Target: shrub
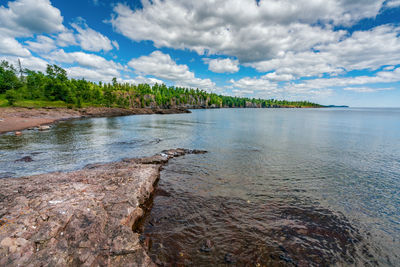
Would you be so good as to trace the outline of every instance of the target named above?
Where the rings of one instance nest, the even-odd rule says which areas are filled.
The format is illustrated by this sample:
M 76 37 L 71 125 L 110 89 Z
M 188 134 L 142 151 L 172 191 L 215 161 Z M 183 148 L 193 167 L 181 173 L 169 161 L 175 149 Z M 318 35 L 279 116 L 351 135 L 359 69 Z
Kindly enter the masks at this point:
M 16 101 L 20 100 L 19 99 L 19 96 L 16 90 L 12 89 L 13 90 L 7 90 L 5 94 L 5 98 L 6 98 L 9 104 L 10 105 L 14 105 Z

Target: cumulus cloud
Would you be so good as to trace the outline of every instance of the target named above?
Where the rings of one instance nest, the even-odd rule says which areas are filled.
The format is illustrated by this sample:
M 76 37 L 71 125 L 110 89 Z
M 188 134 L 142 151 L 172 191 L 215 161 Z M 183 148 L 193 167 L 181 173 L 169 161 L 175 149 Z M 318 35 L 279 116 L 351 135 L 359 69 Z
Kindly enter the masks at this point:
M 4 37 L 0 38 L 0 54 L 14 56 L 27 57 L 31 55 L 30 51 L 22 46 L 18 41 L 11 37 Z
M 228 58 L 224 59 L 222 58 L 212 59 L 206 58 L 202 60 L 207 64 L 208 64 L 208 69 L 214 72 L 219 73 L 235 73 L 239 71 L 238 60 L 233 60 Z
M 179 65 L 167 54 L 165 54 L 160 51 L 153 51 L 150 55 L 132 59 L 128 64 L 131 67 L 139 74 L 144 75 L 151 75 L 163 79 L 175 82 L 176 86 L 181 86 L 197 88 L 208 89 L 213 89 L 216 85 L 209 79 L 202 79 L 195 77 L 194 73 L 190 71 L 187 65 Z
M 53 50 L 57 47 L 54 40 L 46 36 L 41 35 L 36 38 L 36 42 L 32 41 L 28 41 L 25 43 L 27 43 L 30 50 L 39 53 L 47 53 Z
M 277 74 L 276 72 L 272 72 L 265 75 L 264 78 L 267 78 L 268 80 L 275 81 L 289 81 L 295 79 L 295 77 L 291 74 Z
M 375 70 L 384 65 L 396 65 L 400 63 L 400 39 L 398 36 L 400 33 L 400 27 L 396 27 L 392 25 L 384 25 L 365 31 L 355 31 L 352 35 L 337 42 L 315 46 L 316 52 L 312 51 L 308 51 L 297 53 L 291 51 L 280 57 L 264 61 L 246 64 L 246 66 L 250 66 L 261 72 L 274 71 L 278 74 L 286 74 L 293 75 L 297 77 L 309 77 L 321 75 L 325 73 L 336 75 L 347 71 L 363 69 Z
M 77 79 L 84 79 L 93 81 L 97 81 L 110 82 L 113 78 L 118 76 L 120 74 L 116 72 L 109 72 L 109 70 L 105 69 L 93 69 L 76 66 L 77 67 L 72 67 L 66 68 L 67 73 L 69 77 Z
M 155 78 L 149 77 L 147 77 L 141 76 L 140 75 L 132 79 L 118 79 L 119 82 L 133 84 L 148 84 L 153 85 L 157 83 L 158 84 L 164 84 L 164 81 Z
M 57 45 L 61 47 L 71 46 L 74 45 L 78 45 L 76 38 L 72 30 L 68 30 L 61 33 L 57 36 Z
M 230 82 L 232 84 L 231 87 L 238 89 L 248 90 L 255 91 L 268 91 L 274 93 L 278 92 L 279 91 L 278 84 L 269 80 L 264 76 L 260 77 L 262 78 L 255 78 L 247 77 L 237 80 L 231 79 Z
M 393 87 L 389 88 L 380 88 L 362 87 L 345 87 L 347 88 L 343 88 L 343 90 L 348 91 L 352 91 L 360 93 L 370 93 L 382 91 L 394 90 L 394 88 Z
M 51 2 L 48 0 L 17 0 L 12 2 L 8 2 L 8 7 L 2 6 L 0 8 L 0 26 L 1 32 L 10 36 L 18 37 L 29 36 L 33 34 L 54 33 L 63 31 L 65 29 L 62 23 L 63 21 L 60 10 L 52 6 Z
M 385 7 L 392 8 L 399 7 L 400 5 L 400 0 L 390 0 L 388 1 L 387 1 L 385 5 L 387 6 Z
M 400 81 L 400 68 L 397 68 L 391 71 L 381 71 L 372 76 L 367 76 L 345 77 L 323 78 L 314 79 L 308 80 L 298 83 L 293 83 L 289 86 L 299 88 L 318 89 L 340 87 L 346 87 L 351 86 L 371 84 L 382 83 L 391 83 Z
M 18 66 L 18 60 L 20 60 L 23 68 L 27 68 L 31 70 L 40 71 L 44 72 L 46 69 L 48 63 L 44 60 L 42 59 L 31 55 L 27 57 L 9 56 L 11 55 L 3 56 L 0 55 L 0 61 L 5 60 L 14 65 L 14 66 Z
M 105 51 L 109 51 L 113 49 L 112 43 L 111 42 L 109 38 L 98 32 L 88 27 L 85 22 L 80 21 L 82 22 L 76 23 L 72 23 L 71 26 L 79 33 L 75 36 L 83 50 L 98 52 L 102 50 Z
M 155 1 L 143 0 L 143 9 L 131 10 L 127 5 L 119 4 L 114 7 L 114 14 L 110 22 L 116 30 L 134 41 L 151 40 L 156 47 L 168 47 L 178 49 L 189 49 L 202 54 L 222 54 L 234 56 L 242 63 L 252 62 L 271 59 L 290 51 L 298 52 L 310 49 L 315 45 L 337 41 L 343 36 L 344 32 L 332 31 L 332 25 L 350 24 L 363 18 L 377 15 L 384 1 L 368 0 L 360 1 L 340 0 L 313 1 L 305 0 L 284 0 L 280 1 L 270 0 L 255 1 L 251 0 L 223 0 L 187 1 L 183 0 Z
M 83 67 L 95 69 L 101 69 L 103 74 L 106 73 L 111 76 L 115 76 L 119 77 L 119 72 L 117 71 L 123 69 L 122 65 L 111 60 L 108 60 L 100 56 L 95 54 L 91 54 L 83 52 L 74 52 L 68 53 L 61 49 L 60 50 L 54 51 L 48 55 L 44 55 L 44 57 L 52 62 L 65 63 L 71 64 L 75 63 L 80 65 L 80 67 Z

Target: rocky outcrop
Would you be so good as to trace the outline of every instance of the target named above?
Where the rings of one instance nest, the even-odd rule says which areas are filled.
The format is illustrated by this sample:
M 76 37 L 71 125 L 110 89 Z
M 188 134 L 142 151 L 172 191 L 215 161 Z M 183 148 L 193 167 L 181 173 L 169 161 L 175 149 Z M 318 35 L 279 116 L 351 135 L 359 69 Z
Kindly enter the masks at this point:
M 152 157 L 133 159 L 126 159 L 116 163 L 102 164 L 91 164 L 81 170 L 65 173 L 52 173 L 28 177 L 4 179 L 0 180 L 0 185 L 2 189 L 0 193 L 0 266 L 154 266 L 139 241 L 139 235 L 132 230 L 133 225 L 143 216 L 143 210 L 141 206 L 150 196 L 159 177 L 160 168 L 171 158 L 188 154 L 205 153 L 204 151 L 180 149 L 172 149 Z

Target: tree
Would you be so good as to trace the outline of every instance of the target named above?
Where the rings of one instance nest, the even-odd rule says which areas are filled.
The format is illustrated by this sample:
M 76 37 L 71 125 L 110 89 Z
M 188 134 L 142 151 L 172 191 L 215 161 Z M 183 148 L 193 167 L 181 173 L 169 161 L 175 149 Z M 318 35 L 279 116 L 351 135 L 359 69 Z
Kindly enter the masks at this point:
M 10 64 L 6 61 L 2 61 L 0 64 L 0 94 L 6 92 L 7 90 L 16 89 L 22 86 L 22 85 L 16 74 L 17 72 L 13 65 Z

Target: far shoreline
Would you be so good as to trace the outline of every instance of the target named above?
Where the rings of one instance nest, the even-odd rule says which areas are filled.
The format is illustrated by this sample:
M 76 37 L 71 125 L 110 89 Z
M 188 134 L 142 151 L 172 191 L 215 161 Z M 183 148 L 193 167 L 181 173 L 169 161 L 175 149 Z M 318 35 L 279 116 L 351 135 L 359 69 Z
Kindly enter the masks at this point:
M 3 108 L 0 108 L 0 134 L 3 134 L 11 132 L 16 132 L 28 129 L 35 128 L 46 125 L 50 125 L 60 121 L 83 118 L 108 117 L 113 117 L 135 115 L 166 114 L 172 114 L 191 113 L 188 109 L 182 108 L 161 109 L 143 108 L 134 108 L 130 109 L 118 108 L 93 107 L 77 109 L 59 108 L 32 108 L 10 107 Z
M 42 126 L 48 126 L 61 121 L 84 118 L 113 117 L 136 115 L 167 114 L 174 114 L 191 113 L 190 109 L 196 110 L 199 109 L 232 109 L 236 107 L 194 107 L 193 106 L 188 108 L 184 107 L 176 107 L 164 109 L 156 108 L 123 108 L 99 107 L 75 108 L 75 109 L 60 107 L 43 107 L 39 108 L 21 107 L 0 107 L 0 135 L 7 133 L 14 132 L 21 135 L 20 131 L 30 129 L 39 128 Z M 251 109 L 267 109 L 274 108 L 282 109 L 286 108 L 293 109 L 313 109 L 318 107 L 304 107 L 282 106 L 275 107 L 247 107 Z M 349 106 L 322 106 L 317 108 L 347 107 Z M 247 109 L 242 107 L 237 107 L 240 109 Z

